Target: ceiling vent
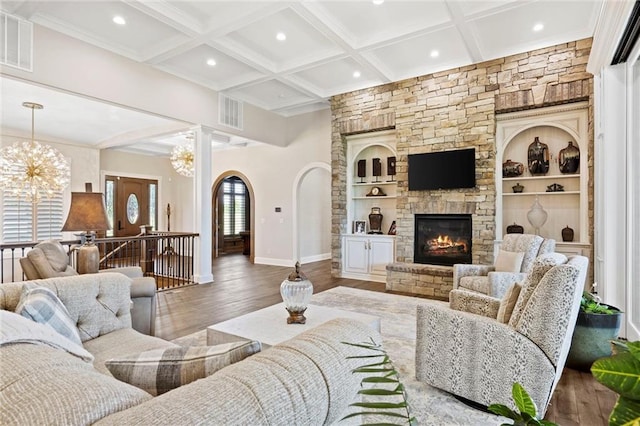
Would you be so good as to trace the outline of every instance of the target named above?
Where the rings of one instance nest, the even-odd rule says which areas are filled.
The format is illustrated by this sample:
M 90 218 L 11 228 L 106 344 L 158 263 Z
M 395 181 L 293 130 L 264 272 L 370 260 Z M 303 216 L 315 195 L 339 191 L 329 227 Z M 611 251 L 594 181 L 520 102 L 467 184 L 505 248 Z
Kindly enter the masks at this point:
M 219 124 L 234 128 L 234 129 L 243 130 L 243 103 L 237 100 L 221 94 L 219 94 Z
M 16 16 L 8 14 L 4 12 L 0 12 L 0 64 L 17 68 L 31 72 L 32 70 L 33 48 L 33 23 Z

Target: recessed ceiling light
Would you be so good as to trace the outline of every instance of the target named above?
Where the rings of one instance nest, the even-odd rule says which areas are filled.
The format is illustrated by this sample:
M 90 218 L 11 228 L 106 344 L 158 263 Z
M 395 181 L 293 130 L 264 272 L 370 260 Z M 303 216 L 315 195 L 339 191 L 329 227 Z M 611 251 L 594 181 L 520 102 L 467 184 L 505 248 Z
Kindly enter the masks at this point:
M 216 65 L 216 61 L 212 58 L 211 58 L 206 61 L 206 63 L 207 65 L 212 67 Z
M 439 51 L 437 50 L 433 50 L 430 52 L 430 56 L 433 58 L 435 58 L 439 56 Z
M 114 16 L 112 20 L 115 24 L 120 25 L 124 25 L 126 24 L 126 20 L 121 16 L 120 16 L 116 15 L 118 16 Z
M 533 31 L 538 32 L 544 29 L 544 24 L 540 23 L 538 23 L 533 26 Z
M 285 41 L 286 39 L 287 38 L 285 33 L 283 32 L 278 32 L 276 35 L 276 39 L 279 41 Z
M 373 4 L 376 5 L 380 5 L 384 3 L 384 0 L 372 0 Z
M 360 71 L 354 71 L 353 73 L 353 77 L 355 78 L 359 78 L 361 75 Z

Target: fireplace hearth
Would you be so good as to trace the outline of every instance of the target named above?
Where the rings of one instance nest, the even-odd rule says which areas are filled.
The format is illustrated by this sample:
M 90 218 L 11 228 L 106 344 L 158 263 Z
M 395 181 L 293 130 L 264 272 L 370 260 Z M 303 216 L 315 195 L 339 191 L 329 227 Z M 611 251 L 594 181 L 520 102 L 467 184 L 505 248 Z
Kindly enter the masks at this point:
M 457 263 L 471 263 L 472 223 L 470 214 L 415 214 L 414 263 L 451 266 Z

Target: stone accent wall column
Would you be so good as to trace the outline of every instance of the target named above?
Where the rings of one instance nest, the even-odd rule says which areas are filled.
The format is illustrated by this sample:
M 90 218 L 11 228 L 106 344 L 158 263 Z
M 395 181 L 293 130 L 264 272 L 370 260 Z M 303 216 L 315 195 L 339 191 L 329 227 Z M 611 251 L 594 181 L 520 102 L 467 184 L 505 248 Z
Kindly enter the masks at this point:
M 346 222 L 346 149 L 344 136 L 349 134 L 395 128 L 397 137 L 397 161 L 396 166 L 398 186 L 397 211 L 397 262 L 413 263 L 414 213 L 471 213 L 473 218 L 473 248 L 472 259 L 474 263 L 492 263 L 495 234 L 495 208 L 496 204 L 495 181 L 495 113 L 513 108 L 529 108 L 588 99 L 590 105 L 589 140 L 589 208 L 593 207 L 593 78 L 586 70 L 592 39 L 585 39 L 468 66 L 453 69 L 332 97 L 332 164 L 333 172 L 332 239 L 332 273 L 338 276 L 341 269 L 340 234 L 348 229 Z M 412 154 L 465 148 L 476 147 L 476 188 L 438 191 L 408 191 L 407 174 L 407 155 Z M 590 243 L 593 238 L 593 220 L 590 216 Z

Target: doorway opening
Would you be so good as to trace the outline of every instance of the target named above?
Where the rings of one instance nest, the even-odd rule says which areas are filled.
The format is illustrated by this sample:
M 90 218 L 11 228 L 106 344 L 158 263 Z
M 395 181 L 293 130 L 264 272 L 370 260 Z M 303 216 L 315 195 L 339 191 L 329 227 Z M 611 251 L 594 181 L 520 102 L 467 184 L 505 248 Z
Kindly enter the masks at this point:
M 245 176 L 237 171 L 229 171 L 222 174 L 214 183 L 212 204 L 213 216 L 213 226 L 212 251 L 214 259 L 222 255 L 237 254 L 248 256 L 250 262 L 254 262 L 254 222 L 253 189 Z
M 109 222 L 112 229 L 105 232 L 107 237 L 117 237 L 134 236 L 141 233 L 140 227 L 144 225 L 150 225 L 153 230 L 157 230 L 158 218 L 158 180 L 109 175 L 105 177 L 105 203 Z

